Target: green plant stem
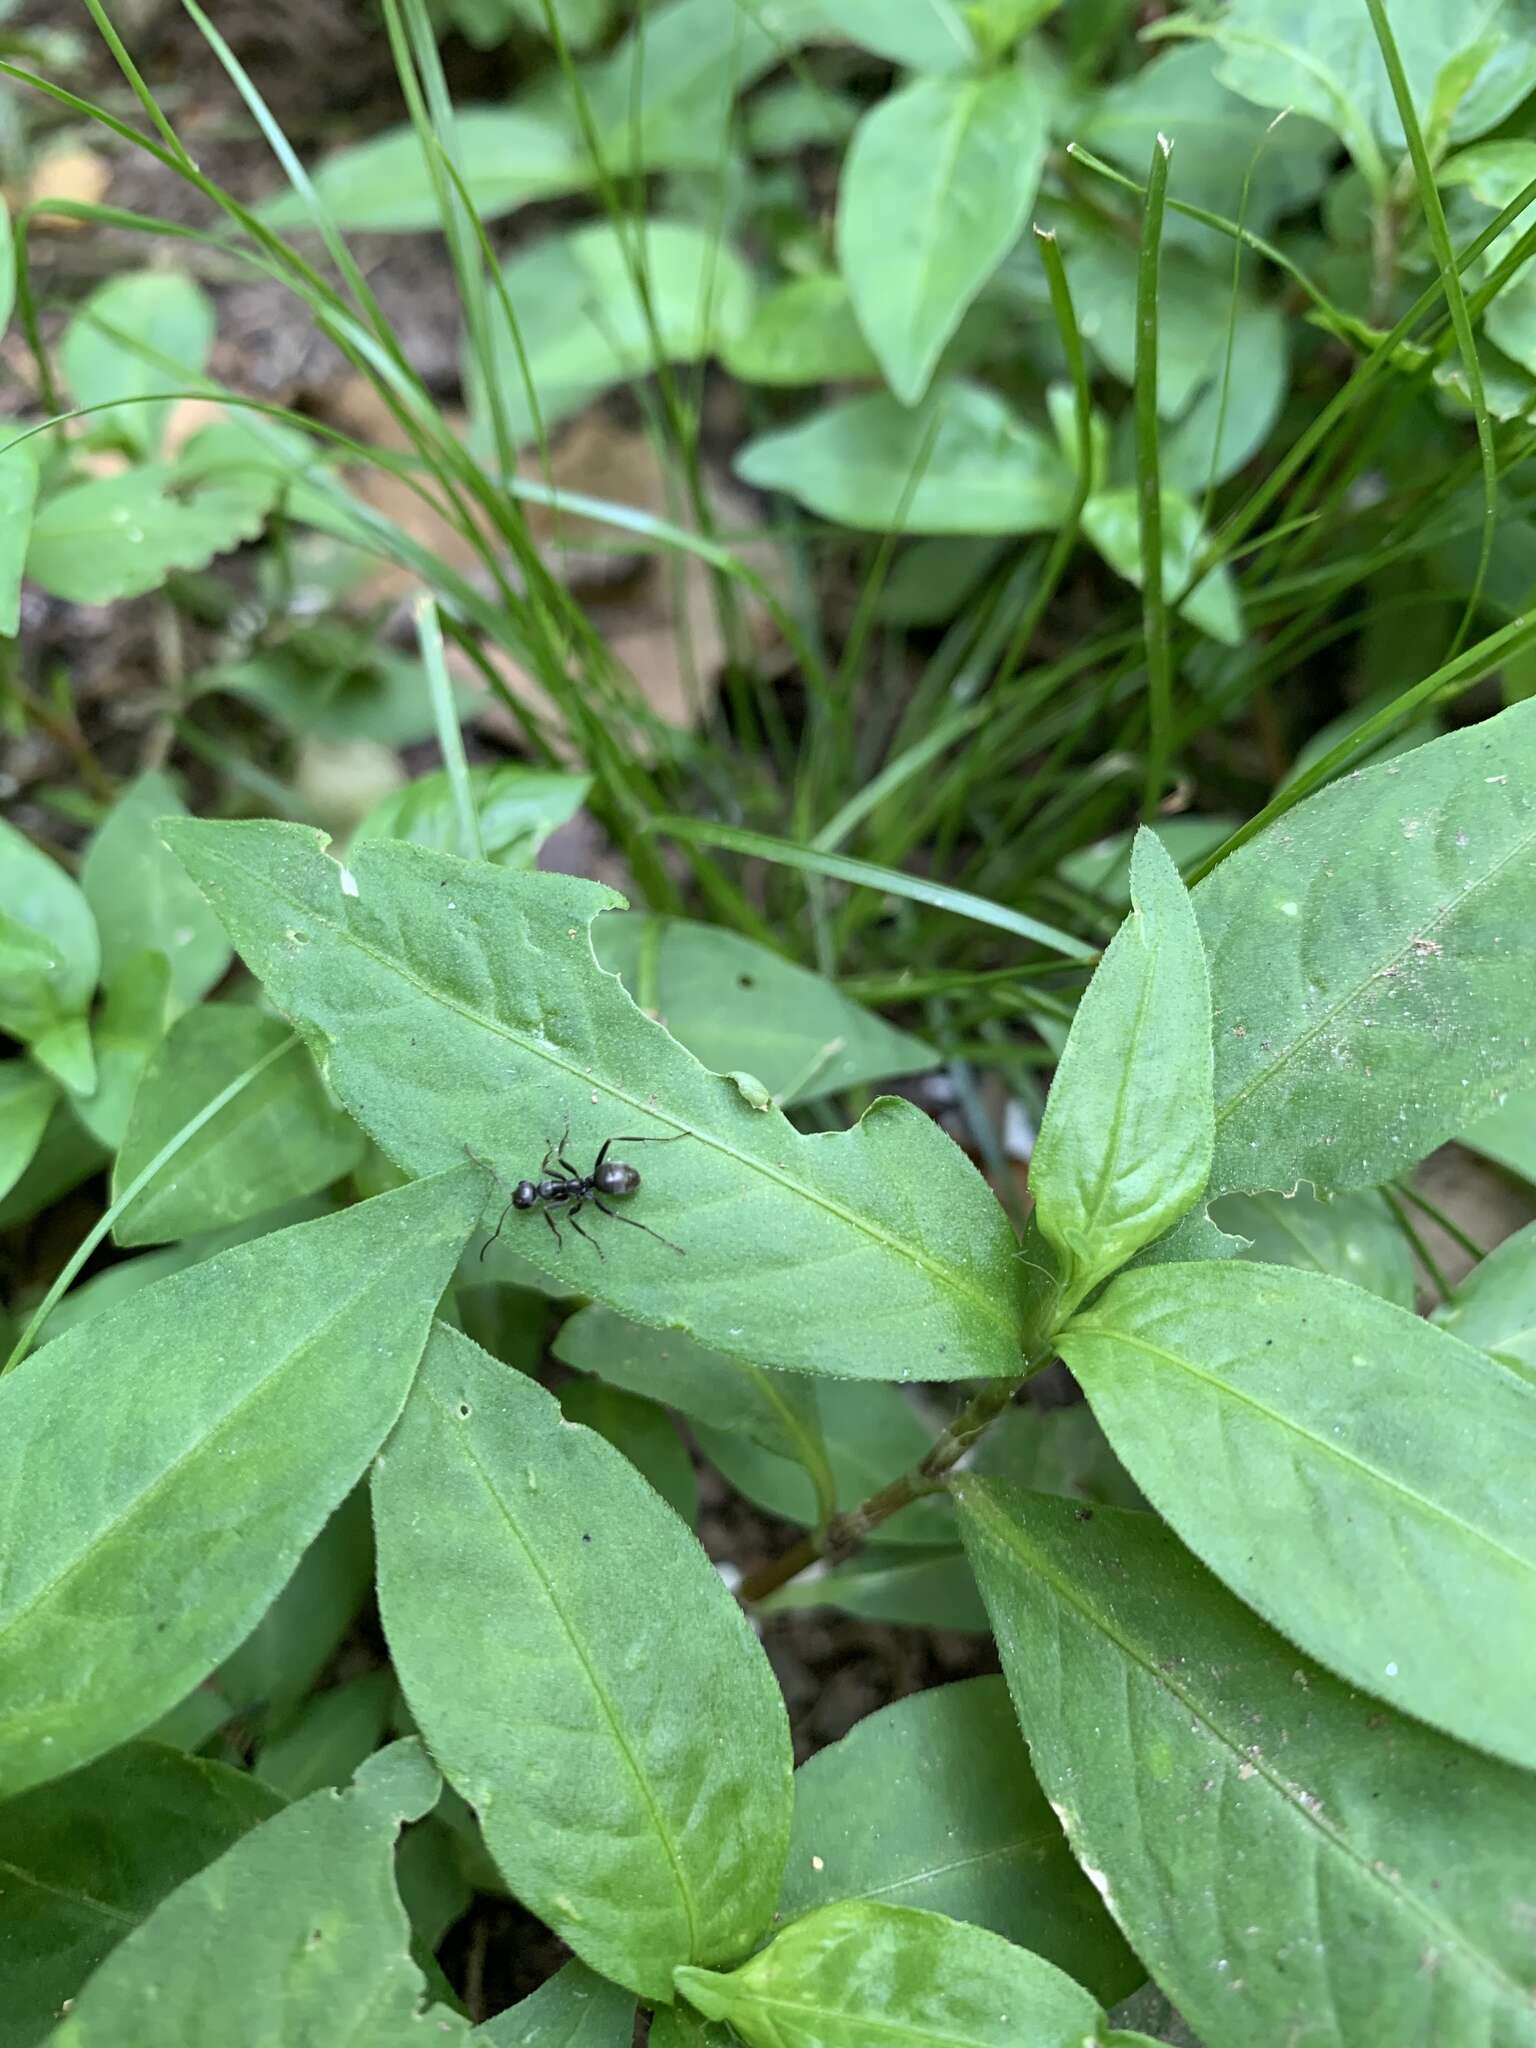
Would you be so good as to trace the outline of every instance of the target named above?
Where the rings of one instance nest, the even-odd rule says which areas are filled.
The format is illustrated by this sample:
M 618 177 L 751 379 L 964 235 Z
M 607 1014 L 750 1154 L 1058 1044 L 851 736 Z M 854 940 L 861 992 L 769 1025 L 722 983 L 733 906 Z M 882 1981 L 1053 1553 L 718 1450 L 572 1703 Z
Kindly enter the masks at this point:
M 1162 799 L 1169 767 L 1172 719 L 1173 670 L 1168 607 L 1164 581 L 1158 404 L 1158 299 L 1161 243 L 1171 144 L 1159 134 L 1153 151 L 1143 216 L 1137 283 L 1134 379 L 1136 462 L 1143 614 L 1146 649 L 1149 730 L 1142 814 L 1153 817 Z
M 917 1466 L 893 1480 L 856 1506 L 832 1517 L 821 1531 L 809 1533 L 787 1551 L 745 1578 L 737 1591 L 747 1605 L 765 1599 L 822 1558 L 837 1557 L 863 1542 L 876 1527 L 919 1499 L 944 1490 L 947 1475 L 1011 1403 L 1024 1382 L 1049 1359 L 1045 1356 L 1032 1362 L 1022 1375 L 989 1382 L 943 1431 Z
M 1392 1188 L 1383 1187 L 1381 1191 L 1399 1229 L 1427 1274 L 1442 1302 L 1449 1300 L 1451 1289 L 1442 1271 Z
M 1476 1262 L 1480 1262 L 1488 1256 L 1488 1250 L 1473 1239 L 1445 1212 L 1404 1181 L 1393 1182 L 1394 1190 L 1402 1199 L 1416 1208 L 1439 1228 Z

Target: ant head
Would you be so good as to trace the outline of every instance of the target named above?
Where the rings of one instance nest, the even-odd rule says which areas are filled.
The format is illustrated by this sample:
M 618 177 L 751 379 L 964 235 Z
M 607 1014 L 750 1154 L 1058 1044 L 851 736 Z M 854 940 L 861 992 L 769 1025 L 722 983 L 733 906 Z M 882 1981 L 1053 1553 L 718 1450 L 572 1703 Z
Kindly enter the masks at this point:
M 632 1165 L 616 1160 L 607 1160 L 594 1176 L 597 1192 L 614 1197 L 629 1196 L 640 1184 L 640 1174 Z
M 518 1183 L 512 1192 L 512 1204 L 516 1209 L 525 1210 L 533 1208 L 539 1198 L 539 1189 L 533 1181 L 523 1180 Z

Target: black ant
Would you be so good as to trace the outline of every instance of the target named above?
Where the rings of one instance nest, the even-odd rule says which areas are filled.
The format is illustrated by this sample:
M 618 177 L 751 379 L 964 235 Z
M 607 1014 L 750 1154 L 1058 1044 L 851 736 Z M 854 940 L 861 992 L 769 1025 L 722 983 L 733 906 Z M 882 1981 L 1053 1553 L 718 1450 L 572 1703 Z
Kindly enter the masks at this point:
M 547 1147 L 538 1181 L 523 1179 L 510 1189 L 510 1198 L 495 1231 L 480 1251 L 481 1260 L 499 1235 L 511 1210 L 528 1211 L 539 1208 L 562 1250 L 563 1242 L 553 1211 L 564 1206 L 568 1224 L 606 1259 L 602 1245 L 577 1221 L 579 1212 L 589 1201 L 601 1214 L 641 1230 L 680 1255 L 687 1255 L 683 1249 L 634 1217 L 620 1215 L 601 1198 L 623 1199 L 633 1194 L 641 1184 L 640 1172 L 631 1164 L 607 1157 L 613 1144 L 674 1142 L 692 1134 L 682 1131 L 665 1138 L 624 1136 L 605 1139 L 590 1172 L 584 1175 L 563 1156 L 570 1136 L 569 1121 L 560 1142 Z M 496 1169 L 466 1146 L 469 1156 L 507 1186 Z

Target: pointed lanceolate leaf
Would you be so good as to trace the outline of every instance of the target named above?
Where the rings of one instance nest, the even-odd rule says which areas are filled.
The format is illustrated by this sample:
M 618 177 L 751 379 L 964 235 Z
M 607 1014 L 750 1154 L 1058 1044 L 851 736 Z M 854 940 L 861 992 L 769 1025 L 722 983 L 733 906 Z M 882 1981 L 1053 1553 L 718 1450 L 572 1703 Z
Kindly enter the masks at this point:
M 678 1990 L 711 2019 L 726 2020 L 752 2048 L 985 2048 L 1081 2048 L 1094 2041 L 1105 2018 L 1094 1998 L 1053 1965 L 989 1932 L 924 1910 L 860 1900 L 826 1906 L 786 1926 L 765 1949 L 729 1975 L 685 1967 L 677 1972 Z
M 635 2027 L 635 1996 L 605 1980 L 578 1961 L 570 1961 L 531 1995 L 475 2030 L 470 2040 L 480 2048 L 631 2048 Z
M 429 1810 L 441 1782 L 418 1743 L 410 1740 L 375 1754 L 346 1791 L 322 1790 L 264 1823 L 161 1904 L 147 1922 L 127 1937 L 89 1983 L 52 2039 L 53 2048 L 212 2048 L 272 2048 L 272 2044 L 354 2043 L 372 2048 L 406 2048 L 468 2040 L 469 2023 L 442 2006 L 423 2021 L 426 1987 L 408 1952 L 409 1925 L 394 1882 L 394 1847 L 401 1823 Z
M 1141 1248 L 1168 1230 L 1201 1193 L 1209 1171 L 1213 1133 L 1210 1003 L 1204 953 L 1187 892 L 1170 857 L 1154 835 L 1145 829 L 1136 836 L 1131 873 L 1132 907 L 1082 999 L 1052 1086 L 1029 1174 L 1040 1231 L 1059 1255 L 1065 1307 L 1080 1300 Z
M 393 1656 L 415 1718 L 450 1780 L 478 1814 L 487 1843 L 515 1893 L 593 1967 L 645 1998 L 668 2000 L 677 1963 L 730 1960 L 747 1950 L 772 1919 L 790 1819 L 790 1746 L 783 1701 L 757 1639 L 694 1538 L 621 1455 L 601 1438 L 564 1420 L 553 1397 L 439 1324 L 404 1415 L 374 1473 L 381 1609 Z
M 484 1179 L 470 1167 L 255 1241 L 153 1284 L 46 1346 L 0 1383 L 0 1498 L 9 1504 L 0 1544 L 0 1783 L 6 1794 L 63 1774 L 140 1731 L 179 1701 L 247 1636 L 399 1414 L 435 1308 L 483 1201 Z
M 1145 1978 L 1088 1881 L 1074 1865 L 1058 1823 L 1031 1772 L 1003 1680 L 990 1676 L 931 1688 L 867 1716 L 842 1740 L 818 1752 L 796 1773 L 794 1822 L 779 1915 L 785 1920 L 839 1899 L 875 1898 L 890 1904 L 922 1907 L 992 1931 L 1033 1950 L 1112 2004 Z
M 1132 1477 L 1188 1544 L 1245 1600 L 1332 1669 L 1405 1710 L 1521 1764 L 1536 1763 L 1536 1385 L 1407 1312 L 1324 1275 L 1231 1261 L 1172 1265 L 1124 1275 L 1060 1336 L 1061 1351 Z
M 386 841 L 356 847 L 346 870 L 324 854 L 321 836 L 300 826 L 177 821 L 167 833 L 277 1005 L 299 1025 L 340 1100 L 398 1164 L 413 1174 L 441 1169 L 474 1148 L 509 1182 L 531 1172 L 569 1124 L 568 1158 L 585 1168 L 611 1136 L 685 1140 L 633 1148 L 645 1183 L 623 1213 L 681 1247 L 681 1253 L 589 1208 L 582 1224 L 602 1236 L 602 1254 L 566 1230 L 561 1247 L 538 1214 L 512 1214 L 502 1235 L 531 1260 L 641 1322 L 685 1329 L 699 1341 L 759 1364 L 858 1377 L 939 1379 L 1001 1375 L 1016 1369 L 1025 1286 L 1011 1229 L 980 1176 L 929 1119 L 903 1102 L 880 1101 L 853 1131 L 804 1137 L 778 1111 L 751 1108 L 734 1082 L 708 1074 L 594 963 L 588 928 L 597 911 L 618 901 L 600 886 L 555 874 L 515 874 Z
M 1292 1188 L 1304 1178 L 1320 1189 L 1379 1185 L 1473 1122 L 1536 1070 L 1527 935 L 1536 919 L 1536 700 L 1332 783 L 1221 864 L 1193 893 L 1209 961 L 1215 1029 L 1217 1141 L 1210 1192 Z
M 1454 1289 L 1448 1302 L 1435 1312 L 1434 1320 L 1440 1327 L 1522 1373 L 1528 1379 L 1536 1380 L 1536 1226 L 1534 1222 L 1509 1238 L 1475 1266 Z
M 1073 1504 L 966 1477 L 957 1484 L 967 1538 L 1035 1768 L 1081 1861 L 1142 1958 L 1201 2038 L 1225 2048 L 1458 2042 L 1522 2048 L 1531 2040 L 1536 1964 L 1525 1916 L 1536 1822 L 1536 1780 L 1386 1709 L 1310 1664 L 1234 1599 L 1151 1516 Z
M 847 154 L 839 189 L 837 253 L 861 327 L 898 401 L 911 406 L 923 396 L 941 352 L 966 309 L 1018 237 L 1038 186 L 1047 140 L 1046 99 L 1030 70 L 1009 65 L 994 72 L 926 76 L 886 96 L 860 121 Z
M 0 1805 L 0 1871 L 4 1872 L 3 1912 L 0 1916 L 0 1972 L 6 1991 L 0 2026 L 2 2048 L 29 2048 L 43 2038 L 97 1965 L 167 1894 L 215 1859 L 253 1827 L 282 1809 L 282 1797 L 247 1773 L 149 1741 L 124 1745 L 79 1771 Z

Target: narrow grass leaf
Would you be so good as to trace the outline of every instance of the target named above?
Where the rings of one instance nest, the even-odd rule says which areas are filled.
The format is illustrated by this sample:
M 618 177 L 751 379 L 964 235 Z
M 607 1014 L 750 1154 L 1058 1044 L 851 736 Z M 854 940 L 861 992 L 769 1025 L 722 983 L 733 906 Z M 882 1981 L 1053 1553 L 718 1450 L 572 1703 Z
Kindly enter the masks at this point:
M 516 1894 L 601 1973 L 646 1998 L 668 2001 L 675 1964 L 736 1957 L 768 1927 L 776 1900 L 790 1818 L 790 1747 L 784 1703 L 756 1638 L 696 1541 L 611 1444 L 564 1420 L 552 1396 L 439 1324 L 404 1416 L 374 1472 L 380 1599 L 389 1645 L 414 1715 L 450 1780 L 477 1813 L 488 1845 Z M 471 1661 L 460 1655 L 467 1627 L 480 1647 Z
M 1310 1653 L 1355 1684 L 1466 1741 L 1528 1766 L 1536 1765 L 1536 1731 L 1529 1708 L 1536 1677 L 1536 1387 L 1530 1380 L 1403 1310 L 1319 1273 L 1233 1261 L 1164 1266 L 1119 1277 L 1095 1306 L 1060 1334 L 1061 1350 L 1120 1457 L 1157 1510 L 1235 1592 Z
M 676 1329 L 755 1364 L 879 1379 L 989 1376 L 1016 1369 L 1024 1286 L 1006 1219 L 979 1175 L 928 1119 L 904 1103 L 881 1101 L 852 1132 L 803 1137 L 776 1110 L 751 1107 L 733 1082 L 711 1075 L 637 1008 L 592 958 L 589 923 L 619 899 L 592 883 L 552 874 L 518 875 L 383 841 L 358 846 L 345 873 L 303 827 L 176 822 L 172 841 L 272 997 L 308 1038 L 334 1091 L 393 1160 L 410 1173 L 437 1171 L 473 1148 L 509 1182 L 536 1171 L 547 1146 L 570 1128 L 568 1157 L 586 1167 L 609 1137 L 685 1138 L 677 1145 L 632 1147 L 645 1184 L 626 1213 L 683 1250 L 588 1209 L 603 1250 L 565 1233 L 562 1245 L 536 1213 L 508 1217 L 515 1250 L 635 1320 Z M 757 1252 L 751 1295 L 740 1287 L 744 1246 Z
M 156 1283 L 55 1341 L 0 1383 L 0 1495 L 13 1505 L 0 1542 L 0 1784 L 8 1794 L 61 1775 L 136 1734 L 178 1701 L 248 1634 L 399 1413 L 435 1307 L 483 1201 L 483 1179 L 469 1167 L 253 1242 Z
M 1200 2037 L 1228 2048 L 1269 2048 L 1290 2039 L 1318 2048 L 1357 2048 L 1361 2042 L 1461 2041 L 1527 2048 L 1536 1966 L 1524 1921 L 1536 1811 L 1536 1780 L 1385 1709 L 1305 1660 L 1225 1591 L 1152 1516 L 1101 1508 L 1086 1517 L 1070 1503 L 966 1477 L 957 1483 L 962 1520 L 1034 1767 L 1081 1862 L 1142 1959 Z

